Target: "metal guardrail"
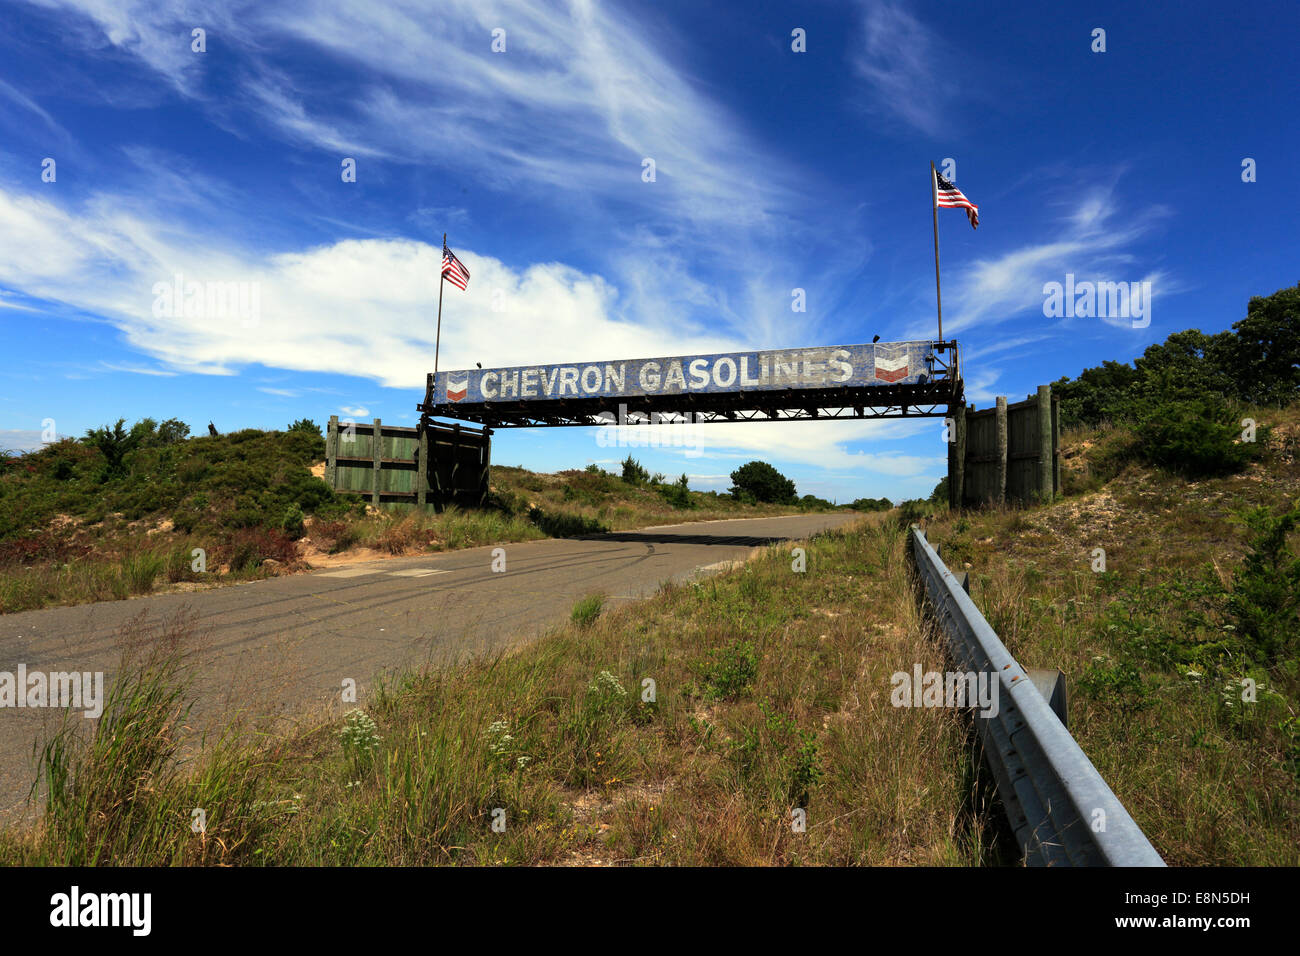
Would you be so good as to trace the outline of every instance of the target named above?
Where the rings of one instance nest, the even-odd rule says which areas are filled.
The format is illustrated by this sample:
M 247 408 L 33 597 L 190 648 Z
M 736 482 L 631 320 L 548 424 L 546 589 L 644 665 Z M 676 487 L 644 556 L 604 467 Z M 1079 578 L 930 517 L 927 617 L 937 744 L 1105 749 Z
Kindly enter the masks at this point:
M 947 638 L 954 662 L 964 671 L 997 675 L 999 708 L 995 717 L 981 717 L 978 709 L 972 710 L 999 793 L 1028 866 L 1165 866 L 1164 862 L 1025 672 L 1012 656 L 918 527 L 912 526 L 910 534 L 914 559 L 933 612 Z

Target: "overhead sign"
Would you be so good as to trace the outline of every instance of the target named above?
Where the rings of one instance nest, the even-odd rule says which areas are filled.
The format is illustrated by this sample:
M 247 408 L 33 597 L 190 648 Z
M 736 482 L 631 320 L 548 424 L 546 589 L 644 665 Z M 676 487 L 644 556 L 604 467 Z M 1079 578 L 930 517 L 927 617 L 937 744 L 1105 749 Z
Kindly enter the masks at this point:
M 808 389 L 848 388 L 923 383 L 929 379 L 932 344 L 928 340 L 831 347 L 724 353 L 719 354 L 438 372 L 434 380 L 433 404 L 475 405 L 483 403 L 632 398 Z

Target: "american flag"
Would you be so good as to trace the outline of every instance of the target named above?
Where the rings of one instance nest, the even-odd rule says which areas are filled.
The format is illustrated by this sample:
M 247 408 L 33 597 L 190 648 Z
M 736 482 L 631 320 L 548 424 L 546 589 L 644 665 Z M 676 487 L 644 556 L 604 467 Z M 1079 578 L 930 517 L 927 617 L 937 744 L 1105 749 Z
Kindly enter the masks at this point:
M 461 289 L 465 290 L 471 274 L 452 251 L 444 246 L 444 254 L 442 262 L 442 276 Z
M 978 207 L 966 198 L 963 193 L 936 171 L 935 170 L 935 193 L 937 206 L 943 208 L 962 208 L 966 209 L 969 220 L 973 228 L 977 228 L 979 222 Z

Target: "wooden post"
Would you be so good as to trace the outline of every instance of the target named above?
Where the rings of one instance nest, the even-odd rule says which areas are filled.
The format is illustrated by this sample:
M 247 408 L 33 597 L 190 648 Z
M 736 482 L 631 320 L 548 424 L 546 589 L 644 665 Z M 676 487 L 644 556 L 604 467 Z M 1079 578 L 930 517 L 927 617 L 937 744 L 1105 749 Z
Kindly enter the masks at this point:
M 417 466 L 415 478 L 417 505 L 421 510 L 426 509 L 429 485 L 428 478 L 428 455 L 429 449 L 428 430 L 422 423 L 419 429 L 418 436 Z
M 382 469 L 382 458 L 383 444 L 381 430 L 381 419 L 375 418 L 373 424 L 373 435 L 372 442 L 373 464 L 372 504 L 378 508 L 380 504 L 380 493 Z
M 444 490 L 441 479 L 438 460 L 440 451 L 438 434 L 441 428 L 435 423 L 431 423 L 428 441 L 429 457 L 426 469 L 434 506 L 435 512 L 440 514 L 444 510 L 445 500 Z
M 492 433 L 491 429 L 485 426 L 483 430 L 482 462 L 481 485 L 480 506 L 484 505 L 490 492 L 490 473 L 491 443 L 490 438 Z
M 451 439 L 452 445 L 451 468 L 449 478 L 452 496 L 456 496 L 461 489 L 458 480 L 462 450 L 461 424 L 455 422 L 452 426 L 452 434 Z
M 995 412 L 995 454 L 997 458 L 995 476 L 995 500 L 998 505 L 1004 505 L 1006 501 L 1008 474 L 1008 421 L 1007 400 L 1005 396 L 997 396 Z
M 966 408 L 964 403 L 954 408 L 950 407 L 950 416 L 952 420 L 952 433 L 948 451 L 949 455 L 949 504 L 951 509 L 958 510 L 964 506 L 965 478 L 965 466 L 967 454 L 966 433 Z
M 1052 398 L 1050 385 L 1038 386 L 1037 394 L 1038 428 L 1039 435 L 1038 488 L 1041 500 L 1050 501 L 1054 499 L 1053 480 L 1053 458 Z
M 325 480 L 332 490 L 337 490 L 338 427 L 339 420 L 337 415 L 331 415 L 327 429 L 326 444 L 326 463 Z
M 1059 398 L 1054 393 L 1051 400 L 1052 408 L 1053 473 L 1053 493 L 1058 496 L 1062 493 L 1060 469 L 1061 467 L 1060 454 L 1059 407 Z

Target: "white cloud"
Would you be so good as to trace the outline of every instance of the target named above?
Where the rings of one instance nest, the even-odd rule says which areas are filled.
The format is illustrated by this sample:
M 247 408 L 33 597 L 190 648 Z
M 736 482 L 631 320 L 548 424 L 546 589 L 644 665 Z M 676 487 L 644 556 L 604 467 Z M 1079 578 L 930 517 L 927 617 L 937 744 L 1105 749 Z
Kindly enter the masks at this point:
M 41 432 L 36 430 L 0 429 L 0 452 L 19 453 L 37 450 L 45 446 L 48 442 L 43 441 Z
M 958 60 L 956 52 L 943 38 L 923 24 L 900 4 L 883 0 L 871 0 L 863 5 L 863 39 L 852 60 L 854 71 L 867 82 L 873 110 L 888 115 L 928 135 L 934 136 L 951 127 L 961 89 L 952 71 Z
M 945 336 L 979 326 L 1004 322 L 1029 309 L 1042 314 L 1045 282 L 1064 282 L 1067 272 L 1079 278 L 1136 280 L 1136 257 L 1128 248 L 1151 233 L 1169 211 L 1161 206 L 1148 206 L 1135 213 L 1126 213 L 1116 198 L 1113 184 L 1088 190 L 1064 218 L 1056 236 L 1046 241 L 1020 246 L 994 258 L 980 259 L 962 270 L 951 284 L 945 283 Z M 928 335 L 929 319 L 911 326 L 908 336 Z M 1147 277 L 1162 281 L 1166 291 L 1173 289 L 1166 273 L 1148 271 Z M 1044 325 L 1054 323 L 1054 319 L 1043 318 Z

